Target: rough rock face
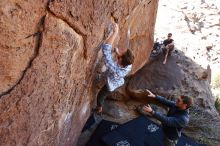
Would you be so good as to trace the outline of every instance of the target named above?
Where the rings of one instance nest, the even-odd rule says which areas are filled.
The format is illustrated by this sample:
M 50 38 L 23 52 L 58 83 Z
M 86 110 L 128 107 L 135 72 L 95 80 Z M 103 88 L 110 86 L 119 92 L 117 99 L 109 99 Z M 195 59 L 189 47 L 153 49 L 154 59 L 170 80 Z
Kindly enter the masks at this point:
M 39 45 L 39 29 L 42 24 L 41 18 L 45 15 L 45 8 L 48 2 L 45 0 L 35 2 L 31 1 L 23 1 L 17 2 L 13 0 L 7 1 L 9 0 L 1 0 L 0 5 L 0 35 L 1 33 L 0 45 L 1 49 L 0 50 L 0 95 L 1 95 L 12 89 L 17 84 L 23 79 L 24 73 L 29 67 L 31 62 L 36 56 L 38 51 Z
M 84 1 L 68 0 L 63 1 L 57 0 L 50 1 L 46 0 L 36 1 L 29 0 L 25 1 L 5 0 L 1 0 L 0 5 L 0 84 L 0 144 L 13 146 L 28 145 L 76 145 L 77 139 L 94 103 L 94 97 L 97 93 L 97 89 L 92 87 L 97 74 L 97 65 L 100 61 L 100 57 L 98 56 L 99 46 L 105 35 L 105 28 L 109 23 L 111 19 L 119 23 L 120 29 L 119 47 L 124 48 L 128 47 L 128 42 L 136 57 L 134 65 L 133 73 L 142 67 L 148 58 L 153 39 L 154 27 L 158 1 L 140 0 L 129 1 L 125 0 L 115 1 L 88 0 Z M 130 29 L 130 35 L 127 34 Z

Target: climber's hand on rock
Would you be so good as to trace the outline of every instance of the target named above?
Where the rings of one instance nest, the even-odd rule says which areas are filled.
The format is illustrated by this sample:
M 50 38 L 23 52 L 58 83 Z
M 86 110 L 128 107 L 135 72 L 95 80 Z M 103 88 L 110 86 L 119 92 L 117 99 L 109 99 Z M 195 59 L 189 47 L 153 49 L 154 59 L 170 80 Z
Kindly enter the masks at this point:
M 114 43 L 118 35 L 119 28 L 118 24 L 113 22 L 113 24 L 112 22 L 109 26 L 109 29 L 108 29 L 110 32 L 104 42 L 104 43 L 109 44 L 113 46 Z
M 157 96 L 150 91 L 151 90 L 146 89 L 146 90 L 148 93 L 148 97 L 156 98 L 155 97 Z
M 113 32 L 116 36 L 117 35 L 119 31 L 119 27 L 118 24 L 114 22 L 112 25 L 113 27 Z
M 150 105 L 144 105 L 143 107 L 143 111 L 146 112 L 151 113 L 152 111 L 152 109 Z

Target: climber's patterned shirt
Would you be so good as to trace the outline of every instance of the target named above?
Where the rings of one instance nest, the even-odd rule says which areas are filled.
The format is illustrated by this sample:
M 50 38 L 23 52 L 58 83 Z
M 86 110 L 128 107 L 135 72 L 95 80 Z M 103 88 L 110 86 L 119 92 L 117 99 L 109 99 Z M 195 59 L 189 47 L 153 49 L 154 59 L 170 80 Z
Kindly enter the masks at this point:
M 129 65 L 123 68 L 119 66 L 116 62 L 113 61 L 112 54 L 112 46 L 109 44 L 103 44 L 102 47 L 102 51 L 105 64 L 107 68 L 107 84 L 109 91 L 113 91 L 117 88 L 123 85 L 124 83 L 124 77 L 131 71 L 132 65 Z

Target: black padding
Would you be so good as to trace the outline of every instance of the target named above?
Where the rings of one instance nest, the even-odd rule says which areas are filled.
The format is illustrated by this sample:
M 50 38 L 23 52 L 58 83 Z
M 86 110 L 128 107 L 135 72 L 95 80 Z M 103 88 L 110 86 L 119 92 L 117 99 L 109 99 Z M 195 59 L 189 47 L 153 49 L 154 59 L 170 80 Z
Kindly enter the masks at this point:
M 164 135 L 161 126 L 160 126 L 152 121 L 143 116 L 141 116 L 122 125 L 118 128 L 102 137 L 102 141 L 108 146 L 163 146 L 164 139 Z M 186 144 L 193 146 L 198 146 L 200 145 L 196 143 L 184 136 L 182 136 L 179 141 L 177 145 L 178 146 L 186 146 Z
M 83 132 L 88 129 L 95 123 L 95 119 L 93 113 L 88 119 L 85 124 L 82 130 L 82 132 Z
M 105 137 L 102 139 L 106 145 L 107 146 L 141 146 L 139 145 L 145 146 L 143 145 L 138 141 L 130 137 L 128 137 L 124 135 L 123 135 L 117 131 L 113 131 L 115 132 L 110 133 L 107 138 Z
M 111 146 L 120 145 L 118 144 L 122 141 L 126 141 L 129 142 L 128 146 L 146 146 L 150 145 L 155 146 L 160 146 L 162 143 L 161 138 L 163 137 L 163 133 L 160 127 L 156 124 L 146 118 L 147 117 L 141 116 L 122 125 L 118 128 L 105 136 L 102 139 L 105 144 L 106 142 L 106 145 Z M 117 135 L 117 139 L 116 137 Z
M 102 137 L 108 133 L 115 129 L 119 126 L 119 124 L 114 122 L 103 120 L 102 120 L 98 126 L 95 131 L 86 145 L 87 146 L 105 146 L 105 144 L 101 141 L 101 137 Z

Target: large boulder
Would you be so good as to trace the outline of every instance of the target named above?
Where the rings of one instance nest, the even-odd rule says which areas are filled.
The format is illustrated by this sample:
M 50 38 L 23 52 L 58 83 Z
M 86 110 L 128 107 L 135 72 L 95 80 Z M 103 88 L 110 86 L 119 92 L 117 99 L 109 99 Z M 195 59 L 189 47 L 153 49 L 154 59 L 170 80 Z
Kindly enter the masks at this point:
M 6 0 L 0 0 L 0 7 L 0 83 L 0 144 L 13 146 L 32 145 L 30 146 L 57 145 L 64 146 L 75 145 L 82 128 L 93 106 L 98 89 L 96 86 L 96 79 L 100 70 L 99 66 L 102 57 L 98 55 L 100 43 L 106 35 L 104 30 L 109 24 L 111 19 L 119 23 L 120 29 L 120 37 L 118 42 L 118 46 L 123 49 L 129 46 L 135 55 L 135 61 L 132 72 L 133 73 L 142 67 L 147 60 L 152 47 L 155 20 L 157 11 L 158 0 L 153 1 L 143 0 L 136 0 L 132 1 L 120 0 L 115 1 L 87 0 L 82 1 L 72 0 L 63 1 L 59 0 L 47 1 L 49 0 L 36 1 L 28 0 L 24 1 Z

